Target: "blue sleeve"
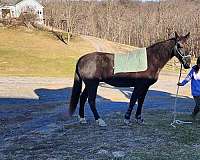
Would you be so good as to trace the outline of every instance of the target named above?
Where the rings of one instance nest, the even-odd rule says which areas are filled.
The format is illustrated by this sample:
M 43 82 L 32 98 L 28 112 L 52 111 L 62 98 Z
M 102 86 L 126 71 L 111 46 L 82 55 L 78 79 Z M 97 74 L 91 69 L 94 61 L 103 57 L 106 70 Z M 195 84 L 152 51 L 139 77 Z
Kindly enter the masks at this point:
M 188 75 L 186 77 L 181 83 L 183 86 L 189 82 L 193 77 L 194 69 L 192 68 Z

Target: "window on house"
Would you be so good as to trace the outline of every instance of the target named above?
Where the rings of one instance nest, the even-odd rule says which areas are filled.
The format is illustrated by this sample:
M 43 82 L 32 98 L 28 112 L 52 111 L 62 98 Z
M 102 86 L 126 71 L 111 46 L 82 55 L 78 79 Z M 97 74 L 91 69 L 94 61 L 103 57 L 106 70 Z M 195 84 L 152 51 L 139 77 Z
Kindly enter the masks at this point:
M 11 16 L 10 9 L 2 9 L 2 18 L 10 18 Z

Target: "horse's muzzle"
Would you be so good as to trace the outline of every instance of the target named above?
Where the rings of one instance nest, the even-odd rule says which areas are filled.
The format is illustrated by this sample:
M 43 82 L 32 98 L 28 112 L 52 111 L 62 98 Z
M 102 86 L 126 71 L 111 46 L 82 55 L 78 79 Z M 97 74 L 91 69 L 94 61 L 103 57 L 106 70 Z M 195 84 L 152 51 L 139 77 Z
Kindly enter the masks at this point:
M 191 60 L 191 56 L 189 55 L 184 57 L 183 56 L 182 62 L 183 60 L 183 65 L 185 69 L 189 69 L 190 68 Z
M 185 69 L 189 69 L 190 67 L 190 65 L 184 65 L 184 67 Z

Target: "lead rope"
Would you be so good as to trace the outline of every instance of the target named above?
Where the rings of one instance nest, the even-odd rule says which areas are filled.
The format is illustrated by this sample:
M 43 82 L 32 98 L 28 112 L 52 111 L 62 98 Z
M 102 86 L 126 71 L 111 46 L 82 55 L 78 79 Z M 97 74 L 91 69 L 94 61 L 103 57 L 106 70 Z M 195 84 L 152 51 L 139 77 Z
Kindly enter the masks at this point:
M 177 115 L 177 110 L 176 109 L 177 103 L 177 99 L 179 91 L 179 85 L 178 85 L 177 89 L 176 94 L 174 105 L 173 120 L 173 121 L 170 125 L 174 127 L 175 128 L 176 128 L 176 124 L 180 124 L 178 125 L 185 124 L 191 124 L 192 122 L 187 121 L 183 121 L 176 119 Z M 180 80 L 182 72 L 182 63 L 181 65 L 180 72 L 178 80 L 178 84 L 180 81 Z

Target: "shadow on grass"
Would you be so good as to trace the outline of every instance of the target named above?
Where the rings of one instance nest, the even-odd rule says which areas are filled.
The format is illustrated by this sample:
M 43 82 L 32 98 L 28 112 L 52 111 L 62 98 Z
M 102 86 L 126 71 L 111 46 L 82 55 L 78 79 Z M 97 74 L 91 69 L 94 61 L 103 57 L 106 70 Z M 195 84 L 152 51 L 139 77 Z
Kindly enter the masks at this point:
M 144 104 L 144 108 L 151 108 L 160 109 L 173 110 L 174 108 L 175 101 L 176 95 L 166 92 L 154 90 L 149 90 L 145 98 Z M 177 111 L 180 112 L 190 112 L 192 108 L 193 109 L 194 106 L 194 102 L 192 98 L 185 96 L 177 96 L 176 107 L 177 105 Z M 121 89 L 119 88 L 120 90 L 126 97 L 130 99 L 133 89 L 131 88 Z
M 105 117 L 106 122 L 109 124 L 108 128 L 102 130 L 94 125 L 88 125 L 84 126 L 76 125 L 69 126 L 69 128 L 63 128 L 64 124 L 74 122 L 75 118 L 69 120 L 66 115 L 67 109 L 66 103 L 69 102 L 71 88 L 54 89 L 54 90 L 41 88 L 35 90 L 35 95 L 36 93 L 39 99 L 5 98 L 0 98 L 0 155 L 1 159 L 26 159 L 25 156 L 33 158 L 34 156 L 38 159 L 45 159 L 57 157 L 62 157 L 59 159 L 69 159 L 70 156 L 73 159 L 81 159 L 82 156 L 86 157 L 95 153 L 95 157 L 103 157 L 105 156 L 98 153 L 101 148 L 108 150 L 111 154 L 114 151 L 122 150 L 126 151 L 136 147 L 142 148 L 153 142 L 161 141 L 161 136 L 165 138 L 165 147 L 169 141 L 164 135 L 169 128 L 168 119 L 169 121 L 169 112 L 174 102 L 174 95 L 164 92 L 153 90 L 149 91 L 145 100 L 144 109 L 152 108 L 158 110 L 158 112 L 147 112 L 145 116 L 150 123 L 146 126 L 142 127 L 135 125 L 129 127 L 123 125 L 123 114 L 127 109 L 129 103 L 123 102 L 116 102 L 97 95 L 97 108 L 101 115 Z M 177 102 L 177 108 L 181 111 L 186 111 L 192 107 L 193 100 L 188 97 L 178 97 Z M 130 88 L 117 88 L 128 98 L 130 97 L 132 89 Z M 86 107 L 86 116 L 93 116 L 87 102 Z M 185 136 L 178 139 L 175 141 L 182 141 L 188 134 Z M 75 147 L 83 148 L 76 153 Z M 156 117 L 158 116 L 163 121 L 157 121 Z M 142 157 L 143 152 L 139 153 L 138 157 Z M 159 112 L 160 109 L 168 110 L 166 111 Z M 155 128 L 159 128 L 159 132 L 155 131 Z M 92 150 L 88 150 L 88 146 L 91 146 Z M 111 114 L 109 113 L 119 112 L 115 114 Z M 109 160 L 112 155 L 108 155 Z M 94 123 L 90 121 L 91 117 L 88 123 Z M 160 144 L 155 144 L 156 146 L 160 146 Z
M 25 108 L 22 106 L 29 107 L 39 105 L 52 104 L 67 104 L 70 100 L 71 88 L 54 89 L 50 89 L 40 88 L 42 89 L 38 89 L 34 90 L 34 91 L 38 98 L 37 99 L 21 98 L 1 98 L 0 96 L 0 110 L 5 109 L 10 106 L 12 107 L 13 109 L 16 105 L 18 109 L 23 108 Z M 144 109 L 147 108 L 151 108 L 166 109 L 170 110 L 174 108 L 173 107 L 175 99 L 175 95 L 174 95 L 170 93 L 161 91 L 153 90 L 149 90 L 145 99 L 144 105 Z M 97 98 L 97 108 L 99 112 L 104 112 L 106 113 L 114 111 L 124 111 L 128 108 L 128 103 L 124 102 L 115 102 L 109 99 L 107 99 L 98 95 Z M 181 96 L 183 97 L 177 97 L 177 109 L 182 112 L 191 110 L 192 109 L 194 105 L 194 100 L 189 97 L 185 97 Z M 114 89 L 118 89 L 129 99 L 130 99 L 133 88 L 112 88 Z M 89 109 L 87 102 L 86 104 L 86 112 L 88 107 Z M 110 87 L 108 86 L 103 86 L 106 87 Z M 66 109 L 66 105 L 65 105 L 65 109 Z
M 23 126 L 29 130 L 33 130 L 35 128 L 42 127 L 47 125 L 51 123 L 55 123 L 58 121 L 56 120 L 65 121 L 68 119 L 67 114 L 69 99 L 70 101 L 71 88 L 53 89 L 47 89 L 41 88 L 34 91 L 39 98 L 38 99 L 14 98 L 0 98 L 0 124 L 14 124 L 18 122 L 24 122 Z M 160 91 L 153 90 L 149 90 L 144 103 L 144 110 L 149 109 L 161 109 L 169 111 L 173 111 L 173 107 L 175 98 L 175 96 L 169 93 Z M 109 114 L 115 112 L 121 112 L 125 113 L 128 107 L 128 102 L 116 102 L 97 95 L 96 105 L 97 103 L 97 109 L 101 117 L 106 115 L 104 114 Z M 191 112 L 193 108 L 194 103 L 192 98 L 186 97 L 177 97 L 177 112 Z M 132 88 L 117 88 L 128 98 L 131 96 Z M 92 117 L 90 118 L 93 119 L 93 115 L 87 102 L 85 108 L 87 118 L 88 117 Z M 76 114 L 77 114 L 79 106 L 77 107 Z

